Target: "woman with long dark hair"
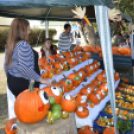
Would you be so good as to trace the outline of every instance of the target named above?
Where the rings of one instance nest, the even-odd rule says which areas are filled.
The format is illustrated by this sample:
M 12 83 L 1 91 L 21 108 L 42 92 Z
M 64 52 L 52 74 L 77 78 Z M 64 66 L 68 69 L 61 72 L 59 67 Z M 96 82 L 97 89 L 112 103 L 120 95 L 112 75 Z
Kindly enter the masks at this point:
M 29 83 L 31 80 L 31 79 L 35 80 L 34 88 L 35 87 L 39 88 L 39 82 L 47 84 L 49 86 L 52 84 L 48 81 L 40 77 L 40 72 L 38 66 L 38 53 L 32 49 L 28 42 L 28 36 L 30 32 L 30 26 L 28 21 L 24 19 L 18 18 L 17 18 L 13 20 L 11 25 L 9 34 L 6 47 L 5 59 L 5 63 L 4 66 L 7 77 L 7 82 L 8 86 L 12 93 L 16 96 L 18 96 L 20 92 L 25 91 L 23 90 L 28 89 Z

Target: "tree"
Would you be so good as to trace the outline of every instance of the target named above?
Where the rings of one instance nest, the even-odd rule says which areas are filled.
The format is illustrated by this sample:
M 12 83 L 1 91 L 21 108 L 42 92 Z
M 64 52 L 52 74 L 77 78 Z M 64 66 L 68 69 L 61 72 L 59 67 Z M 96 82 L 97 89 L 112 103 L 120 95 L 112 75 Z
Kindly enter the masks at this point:
M 132 17 L 133 22 L 134 24 L 134 1 L 132 0 L 113 0 L 114 4 L 124 13 L 129 16 Z

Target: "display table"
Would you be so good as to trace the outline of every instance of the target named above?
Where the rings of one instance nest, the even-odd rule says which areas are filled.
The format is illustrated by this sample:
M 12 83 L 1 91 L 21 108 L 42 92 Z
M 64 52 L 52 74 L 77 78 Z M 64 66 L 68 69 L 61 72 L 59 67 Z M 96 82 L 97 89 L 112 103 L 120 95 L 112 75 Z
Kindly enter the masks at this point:
M 88 105 L 87 107 L 89 110 L 89 115 L 88 117 L 83 119 L 78 117 L 75 113 L 76 124 L 77 128 L 79 128 L 83 126 L 88 125 L 93 126 L 93 122 L 96 118 L 101 110 L 105 107 L 106 104 L 109 100 L 110 99 L 109 96 L 105 97 L 100 103 L 101 104 L 96 105 L 94 108 L 90 108 Z M 54 78 L 50 79 L 49 80 L 51 81 L 55 79 L 57 82 L 61 80 L 63 78 L 63 74 L 62 76 L 63 73 L 66 77 L 67 76 L 72 73 L 73 73 L 74 68 L 77 71 L 87 65 L 89 64 L 87 63 L 91 64 L 93 61 L 93 59 L 90 59 L 88 63 L 88 61 L 83 62 L 83 63 L 76 66 L 70 70 L 68 71 L 63 71 L 62 74 L 60 75 L 56 75 L 52 77 Z M 76 89 L 64 94 L 64 96 L 66 95 L 70 95 L 74 96 L 78 94 L 83 87 L 82 84 L 86 85 L 90 83 L 91 83 L 92 80 L 100 73 L 101 73 L 102 70 L 100 68 L 99 70 L 94 73 L 94 74 L 89 77 L 87 77 L 87 82 L 82 82 Z M 119 80 L 115 82 L 115 89 L 117 88 L 120 81 L 121 80 Z M 40 84 L 40 87 L 41 89 L 45 87 L 47 85 L 43 84 Z
M 77 134 L 77 130 L 75 121 L 75 117 L 74 113 L 70 113 L 69 116 L 69 118 L 68 119 L 64 119 L 60 118 L 60 119 L 55 121 L 53 124 L 49 124 L 46 122 L 46 118 L 42 121 L 37 123 L 31 124 L 25 124 L 21 122 L 17 121 L 18 134 Z

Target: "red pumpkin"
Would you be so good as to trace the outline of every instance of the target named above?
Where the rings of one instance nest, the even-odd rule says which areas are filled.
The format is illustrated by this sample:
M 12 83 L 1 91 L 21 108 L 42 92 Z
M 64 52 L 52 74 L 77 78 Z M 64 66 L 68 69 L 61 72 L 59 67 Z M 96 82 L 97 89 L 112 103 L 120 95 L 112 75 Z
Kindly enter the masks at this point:
M 55 63 L 54 66 L 55 70 L 55 74 L 59 75 L 59 73 L 60 75 L 63 70 L 63 65 L 60 63 Z
M 99 104 L 101 100 L 101 96 L 100 95 L 95 93 L 95 90 L 94 93 L 93 91 L 89 97 L 89 100 L 95 105 Z
M 40 121 L 43 120 L 48 113 L 49 112 L 50 104 L 49 99 L 45 91 L 40 89 L 36 88 L 33 89 L 33 85 L 34 83 L 32 80 L 29 87 L 29 89 L 25 90 L 18 95 L 15 101 L 14 109 L 15 111 L 16 116 L 18 120 L 24 123 L 35 123 Z
M 15 119 L 15 118 L 8 120 L 5 127 L 5 130 L 7 134 L 16 134 L 17 132 L 17 125 Z
M 75 111 L 75 110 L 77 106 L 75 98 L 71 97 L 73 96 L 67 95 L 63 97 L 61 101 L 62 110 L 67 112 L 71 112 Z
M 85 118 L 89 115 L 89 111 L 88 108 L 84 107 L 78 107 L 76 110 L 76 115 L 81 118 Z
M 78 93 L 76 97 L 76 101 L 79 107 L 80 106 L 86 106 L 87 104 L 87 95 L 81 94 L 83 93 Z
M 68 76 L 68 80 L 69 79 L 73 82 L 73 86 L 77 87 L 81 82 L 81 80 L 79 76 L 75 74 L 71 74 Z
M 56 103 L 60 103 L 62 98 L 62 89 L 56 86 L 57 87 L 54 86 L 50 86 L 52 87 L 46 87 L 42 89 L 47 93 L 47 95 L 50 97 L 51 96 L 55 98 L 56 102 Z
M 97 132 L 98 131 L 93 128 L 89 126 L 85 126 L 79 129 L 78 134 L 100 134 Z M 107 134 L 108 134 L 108 133 L 107 132 Z

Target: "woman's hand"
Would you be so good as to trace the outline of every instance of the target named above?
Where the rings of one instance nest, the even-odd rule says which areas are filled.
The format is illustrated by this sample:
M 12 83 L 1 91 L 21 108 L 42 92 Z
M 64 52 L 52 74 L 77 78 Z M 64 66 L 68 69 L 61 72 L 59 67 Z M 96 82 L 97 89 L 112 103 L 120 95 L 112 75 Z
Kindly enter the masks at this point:
M 50 87 L 51 86 L 51 82 L 42 78 L 39 80 L 40 83 L 45 84 Z

